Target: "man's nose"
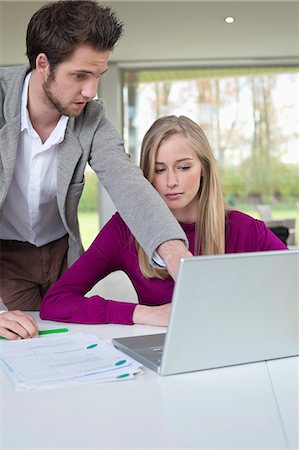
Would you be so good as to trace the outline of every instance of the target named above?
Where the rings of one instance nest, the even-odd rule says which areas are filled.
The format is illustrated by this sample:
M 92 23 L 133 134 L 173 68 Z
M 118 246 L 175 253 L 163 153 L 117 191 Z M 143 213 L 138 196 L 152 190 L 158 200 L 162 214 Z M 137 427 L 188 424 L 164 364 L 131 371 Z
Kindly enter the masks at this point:
M 98 84 L 97 80 L 93 80 L 85 83 L 81 91 L 82 96 L 86 97 L 84 98 L 92 99 L 96 96 L 97 92 L 97 88 Z

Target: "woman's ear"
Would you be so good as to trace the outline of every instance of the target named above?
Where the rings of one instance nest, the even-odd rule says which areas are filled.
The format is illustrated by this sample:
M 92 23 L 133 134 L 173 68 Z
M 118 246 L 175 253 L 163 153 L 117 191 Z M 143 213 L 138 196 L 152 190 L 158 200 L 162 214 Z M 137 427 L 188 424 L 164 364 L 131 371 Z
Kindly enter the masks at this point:
M 201 174 L 199 184 L 199 188 L 198 193 L 200 194 L 202 192 L 203 184 L 203 177 Z

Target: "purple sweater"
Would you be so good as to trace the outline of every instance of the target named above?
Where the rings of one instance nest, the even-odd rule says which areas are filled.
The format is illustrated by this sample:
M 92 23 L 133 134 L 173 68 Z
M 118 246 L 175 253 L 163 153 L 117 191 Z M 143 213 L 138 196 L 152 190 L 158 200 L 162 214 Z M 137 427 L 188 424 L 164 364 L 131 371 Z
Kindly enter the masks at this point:
M 84 296 L 96 283 L 113 271 L 122 270 L 128 275 L 136 291 L 139 303 L 146 305 L 159 305 L 171 301 L 174 284 L 173 280 L 147 279 L 140 272 L 137 253 L 134 239 L 130 231 L 117 212 L 100 232 L 90 247 L 79 259 L 76 263 L 69 268 L 48 292 L 41 303 L 40 315 L 42 319 L 67 322 L 94 324 L 107 323 L 132 324 L 132 318 L 136 303 L 122 302 L 105 299 L 97 295 L 90 297 Z M 232 211 L 227 213 L 226 220 L 226 253 L 233 253 L 278 250 L 283 250 L 287 248 L 266 226 L 262 221 L 253 218 L 241 212 Z M 180 224 L 188 237 L 190 250 L 193 254 L 194 248 L 195 224 Z

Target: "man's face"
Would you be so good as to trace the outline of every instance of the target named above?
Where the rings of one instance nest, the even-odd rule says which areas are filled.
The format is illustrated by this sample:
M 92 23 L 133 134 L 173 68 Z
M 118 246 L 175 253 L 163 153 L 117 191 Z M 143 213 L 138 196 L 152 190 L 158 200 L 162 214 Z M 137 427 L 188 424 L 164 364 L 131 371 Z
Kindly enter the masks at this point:
M 80 46 L 74 52 L 70 58 L 63 62 L 57 65 L 53 72 L 49 71 L 48 77 L 43 84 L 44 102 L 52 109 L 56 109 L 60 114 L 68 116 L 78 116 L 84 108 L 88 102 L 96 96 L 98 83 L 102 74 L 107 71 L 109 57 L 111 53 L 111 50 L 98 51 L 88 46 Z

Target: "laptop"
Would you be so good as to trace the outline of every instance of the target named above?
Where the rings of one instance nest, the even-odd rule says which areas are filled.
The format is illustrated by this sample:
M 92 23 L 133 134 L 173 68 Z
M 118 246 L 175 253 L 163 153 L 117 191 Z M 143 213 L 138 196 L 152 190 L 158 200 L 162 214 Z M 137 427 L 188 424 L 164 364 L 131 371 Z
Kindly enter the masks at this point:
M 202 256 L 182 259 L 174 289 L 169 323 L 167 333 L 112 339 L 115 347 L 161 375 L 169 375 L 299 355 L 299 250 L 293 250 Z

